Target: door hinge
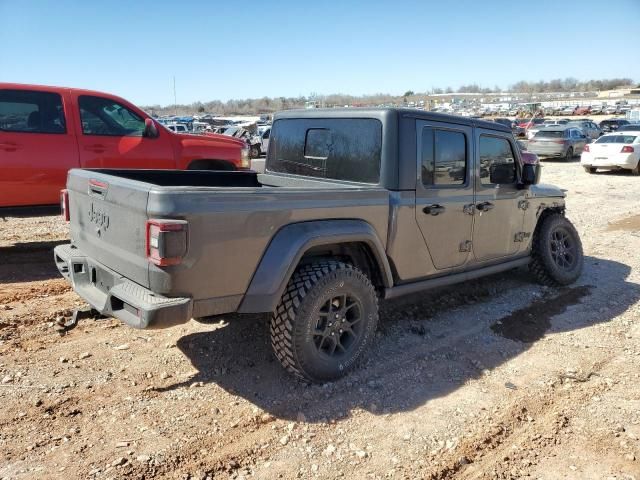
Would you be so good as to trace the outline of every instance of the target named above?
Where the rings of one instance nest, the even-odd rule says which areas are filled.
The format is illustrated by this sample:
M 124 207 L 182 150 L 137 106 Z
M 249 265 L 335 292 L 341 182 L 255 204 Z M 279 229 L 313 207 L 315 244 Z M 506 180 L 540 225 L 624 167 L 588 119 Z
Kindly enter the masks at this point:
M 475 214 L 475 205 L 473 204 L 468 204 L 463 206 L 463 212 L 464 214 L 473 215 Z
M 514 242 L 522 242 L 526 239 L 528 239 L 531 235 L 531 233 L 529 232 L 517 232 L 514 237 Z
M 460 243 L 459 251 L 462 252 L 470 252 L 472 248 L 472 242 L 470 241 L 464 241 Z
M 530 204 L 528 200 L 520 200 L 518 203 L 518 208 L 523 210 L 527 210 L 528 209 Z

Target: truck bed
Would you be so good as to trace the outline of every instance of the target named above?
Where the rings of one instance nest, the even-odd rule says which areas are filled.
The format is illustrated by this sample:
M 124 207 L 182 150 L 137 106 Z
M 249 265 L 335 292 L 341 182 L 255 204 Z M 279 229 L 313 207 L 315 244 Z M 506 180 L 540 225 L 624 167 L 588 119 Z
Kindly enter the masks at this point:
M 97 277 L 103 274 L 106 278 L 101 286 L 99 277 L 95 288 L 109 289 L 119 282 L 119 276 L 165 297 L 188 296 L 193 299 L 193 316 L 201 316 L 236 311 L 263 255 L 275 234 L 286 225 L 314 220 L 358 219 L 371 225 L 379 239 L 386 245 L 389 214 L 389 192 L 383 187 L 247 172 L 173 171 L 145 170 L 71 170 L 68 183 L 72 243 L 77 249 L 97 263 Z M 146 224 L 149 219 L 182 220 L 188 222 L 188 251 L 179 265 L 160 267 L 148 262 L 146 248 Z

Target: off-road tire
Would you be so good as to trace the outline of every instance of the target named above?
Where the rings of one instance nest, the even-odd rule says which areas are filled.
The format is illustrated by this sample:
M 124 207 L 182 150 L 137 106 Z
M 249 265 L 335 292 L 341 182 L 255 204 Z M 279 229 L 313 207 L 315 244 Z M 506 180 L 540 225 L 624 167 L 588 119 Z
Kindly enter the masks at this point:
M 565 159 L 567 162 L 571 162 L 573 160 L 574 152 L 572 147 L 569 147 L 565 155 Z
M 598 168 L 594 167 L 585 166 L 584 169 L 587 173 L 591 174 L 595 174 Z
M 533 237 L 532 245 L 531 258 L 529 269 L 539 283 L 548 286 L 562 286 L 570 284 L 577 280 L 582 271 L 584 261 L 581 240 L 574 226 L 560 213 L 549 213 L 541 217 Z M 572 262 L 567 261 L 568 256 L 558 253 L 557 240 L 553 239 L 555 234 L 568 237 L 566 243 L 572 245 Z M 559 255 L 567 265 L 563 267 L 557 261 Z M 561 247 L 563 251 L 565 247 Z
M 293 275 L 271 319 L 270 330 L 272 347 L 278 360 L 287 371 L 304 380 L 314 382 L 321 382 L 334 380 L 343 376 L 355 366 L 373 340 L 378 320 L 378 299 L 374 288 L 368 277 L 354 266 L 337 261 L 328 260 L 302 265 Z M 320 311 L 340 295 L 348 295 L 358 300 L 362 324 L 347 350 L 334 357 L 321 351 L 324 340 L 320 340 L 320 348 L 316 343 L 322 316 L 330 317 Z M 333 311 L 329 305 L 329 315 Z

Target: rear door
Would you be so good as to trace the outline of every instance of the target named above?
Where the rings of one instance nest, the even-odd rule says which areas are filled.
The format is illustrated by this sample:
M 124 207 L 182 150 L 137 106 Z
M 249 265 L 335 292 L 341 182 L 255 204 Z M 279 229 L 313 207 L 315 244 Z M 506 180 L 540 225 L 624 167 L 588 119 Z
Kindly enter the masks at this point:
M 517 188 L 516 146 L 510 134 L 475 128 L 475 143 L 479 160 L 479 171 L 475 182 L 476 190 L 476 199 L 473 234 L 473 253 L 476 261 L 483 262 L 503 257 L 509 257 L 518 253 L 523 242 L 521 237 L 524 219 L 525 200 L 526 190 Z
M 64 188 L 68 170 L 78 165 L 78 154 L 76 142 L 72 134 L 72 126 L 67 123 L 69 109 L 61 94 L 47 91 L 12 89 L 0 89 L 0 206 L 17 206 L 59 204 L 60 190 Z
M 575 128 L 570 130 L 570 135 L 575 155 L 582 153 L 587 142 L 587 136 L 583 130 Z
M 472 179 L 473 165 L 473 139 L 471 127 L 424 120 L 416 120 L 416 127 L 418 170 L 416 189 L 416 219 L 434 265 L 439 271 L 461 266 L 467 261 L 471 247 L 474 196 Z
M 81 165 L 86 168 L 117 168 L 170 169 L 176 168 L 175 156 L 169 132 L 158 126 L 159 135 L 155 139 L 142 136 L 145 128 L 144 118 L 132 109 L 116 100 L 96 95 L 77 95 L 78 140 Z

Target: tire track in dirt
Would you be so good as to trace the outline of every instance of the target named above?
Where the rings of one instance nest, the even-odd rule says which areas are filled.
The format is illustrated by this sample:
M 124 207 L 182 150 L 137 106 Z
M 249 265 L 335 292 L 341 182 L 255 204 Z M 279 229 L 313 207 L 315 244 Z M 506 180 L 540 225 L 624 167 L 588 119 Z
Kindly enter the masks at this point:
M 601 370 L 612 361 L 612 356 L 605 361 L 600 362 L 593 367 L 583 381 L 574 380 L 558 375 L 556 380 L 536 396 L 527 395 L 514 399 L 509 407 L 500 414 L 500 418 L 490 425 L 480 425 L 475 435 L 462 441 L 455 452 L 440 458 L 441 467 L 428 473 L 425 478 L 433 480 L 472 479 L 494 478 L 499 479 L 521 478 L 527 476 L 527 470 L 536 464 L 536 458 L 544 456 L 544 451 L 554 449 L 563 442 L 562 432 L 569 427 L 578 410 L 594 396 L 607 389 L 605 383 L 595 383 L 589 379 L 598 377 Z M 564 390 L 558 388 L 568 381 L 574 382 L 573 388 Z

